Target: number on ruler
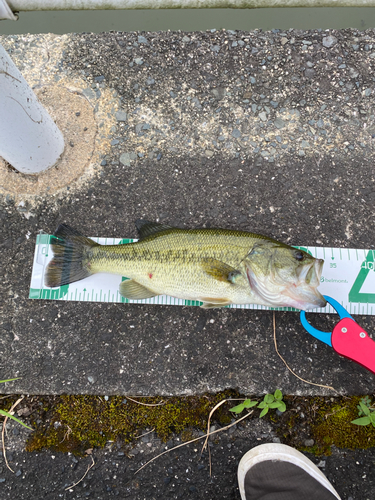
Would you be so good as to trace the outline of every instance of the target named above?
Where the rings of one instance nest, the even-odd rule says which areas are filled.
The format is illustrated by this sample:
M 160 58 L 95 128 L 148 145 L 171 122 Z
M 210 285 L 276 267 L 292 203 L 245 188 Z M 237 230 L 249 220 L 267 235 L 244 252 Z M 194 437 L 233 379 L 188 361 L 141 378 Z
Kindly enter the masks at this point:
M 361 268 L 357 276 L 349 293 L 349 297 L 348 298 L 349 302 L 375 303 L 375 293 L 360 292 L 361 289 L 370 271 L 370 270 L 374 270 L 374 250 L 369 250 L 365 261 L 362 263 Z
M 370 270 L 375 271 L 374 262 L 368 262 L 366 259 L 366 261 L 362 263 L 361 268 L 362 269 L 366 269 Z

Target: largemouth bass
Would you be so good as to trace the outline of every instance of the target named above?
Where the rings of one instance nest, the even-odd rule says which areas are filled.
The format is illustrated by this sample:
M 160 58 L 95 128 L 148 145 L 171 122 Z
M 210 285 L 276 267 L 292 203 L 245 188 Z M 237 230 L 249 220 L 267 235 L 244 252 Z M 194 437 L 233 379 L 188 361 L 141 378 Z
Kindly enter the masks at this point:
M 57 287 L 83 279 L 95 273 L 112 273 L 130 278 L 121 283 L 119 291 L 123 297 L 138 300 L 164 294 L 182 299 L 203 301 L 203 308 L 220 307 L 232 304 L 257 304 L 275 307 L 293 307 L 304 310 L 326 306 L 326 299 L 317 291 L 324 261 L 313 257 L 309 254 L 268 237 L 248 232 L 222 229 L 180 229 L 161 224 L 138 220 L 139 242 L 122 245 L 100 245 L 66 225 L 60 225 L 54 234 L 56 238 L 52 244 L 54 256 L 47 269 L 45 283 L 47 287 Z

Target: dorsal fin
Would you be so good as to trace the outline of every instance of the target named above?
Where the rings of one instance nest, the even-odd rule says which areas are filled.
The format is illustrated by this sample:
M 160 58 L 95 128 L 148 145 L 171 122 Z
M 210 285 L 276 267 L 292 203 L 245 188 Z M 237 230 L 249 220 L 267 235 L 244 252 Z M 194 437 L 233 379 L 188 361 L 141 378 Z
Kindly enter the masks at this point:
M 139 234 L 140 239 L 142 239 L 166 230 L 174 229 L 173 227 L 168 225 L 149 221 L 141 219 L 138 219 L 135 223 L 137 229 Z

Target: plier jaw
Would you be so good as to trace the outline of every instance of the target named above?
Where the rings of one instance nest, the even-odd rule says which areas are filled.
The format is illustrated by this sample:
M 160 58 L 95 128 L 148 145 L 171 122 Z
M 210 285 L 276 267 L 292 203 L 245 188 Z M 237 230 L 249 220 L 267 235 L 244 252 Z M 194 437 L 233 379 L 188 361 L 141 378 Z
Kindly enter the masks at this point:
M 375 374 L 375 342 L 370 338 L 368 334 L 352 317 L 345 308 L 332 298 L 328 296 L 323 296 L 327 301 L 336 311 L 340 315 L 340 320 L 334 327 L 332 332 L 324 332 L 316 329 L 306 319 L 305 311 L 301 311 L 300 315 L 300 319 L 303 326 L 312 336 L 332 347 L 337 353 L 350 359 L 363 366 Z

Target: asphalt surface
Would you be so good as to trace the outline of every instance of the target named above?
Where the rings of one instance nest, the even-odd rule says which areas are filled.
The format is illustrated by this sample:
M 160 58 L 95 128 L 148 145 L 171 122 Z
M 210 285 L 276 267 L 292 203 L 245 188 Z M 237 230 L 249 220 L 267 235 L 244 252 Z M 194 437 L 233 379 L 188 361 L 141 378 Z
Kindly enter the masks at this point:
M 23 429 L 14 435 L 15 426 L 10 424 L 7 457 L 14 474 L 6 468 L 4 460 L 0 457 L 0 475 L 2 498 L 22 500 L 45 498 L 51 500 L 60 498 L 67 499 L 93 498 L 100 500 L 115 497 L 139 500 L 148 499 L 240 499 L 237 481 L 237 467 L 242 456 L 251 448 L 260 444 L 280 441 L 273 431 L 271 425 L 263 420 L 256 419 L 243 426 L 240 425 L 212 436 L 209 443 L 210 453 L 206 450 L 202 453 L 203 440 L 179 448 L 155 459 L 157 455 L 182 443 L 180 436 L 176 436 L 164 444 L 152 433 L 145 435 L 131 448 L 125 448 L 119 443 L 108 443 L 104 449 L 94 449 L 91 454 L 84 457 L 76 457 L 70 454 L 57 453 L 50 450 L 39 453 L 27 453 L 21 450 Z M 333 448 L 331 456 L 317 456 L 306 454 L 323 472 L 342 498 L 346 500 L 370 500 L 374 499 L 375 483 L 374 467 L 375 463 L 375 448 L 367 450 L 350 450 Z M 156 459 L 141 469 L 148 461 Z
M 0 41 L 37 91 L 49 86 L 80 95 L 91 104 L 97 125 L 96 146 L 86 170 L 62 188 L 43 182 L 43 189 L 26 179 L 24 192 L 18 182 L 0 183 L 1 254 L 0 351 L 2 377 L 23 377 L 10 387 L 2 383 L 0 391 L 24 394 L 85 394 L 162 395 L 199 394 L 231 387 L 247 394 L 263 394 L 279 388 L 286 394 L 331 394 L 329 390 L 304 383 L 292 375 L 276 354 L 273 342 L 272 312 L 205 310 L 186 307 L 126 305 L 27 300 L 35 238 L 39 229 L 50 233 L 63 221 L 88 235 L 136 237 L 134 221 L 140 217 L 182 227 L 221 227 L 255 231 L 295 245 L 317 245 L 373 249 L 375 183 L 373 170 L 374 106 L 374 31 L 278 32 L 118 33 L 0 37 Z M 238 498 L 234 475 L 239 455 L 259 439 L 250 435 L 218 446 L 217 471 L 212 479 L 194 463 L 196 452 L 180 451 L 175 471 L 167 457 L 130 480 L 134 466 L 106 451 L 93 451 L 97 461 L 87 478 L 97 478 L 71 492 L 63 490 L 89 462 L 87 456 L 71 468 L 70 457 L 57 454 L 53 460 L 50 452 L 26 455 L 17 448 L 12 459 L 22 468 L 17 477 L 1 465 L 9 498 L 50 498 L 106 498 L 112 495 L 133 498 L 217 498 Z M 374 377 L 363 368 L 335 355 L 326 345 L 312 341 L 302 330 L 296 313 L 276 313 L 279 351 L 299 376 L 313 382 L 332 386 L 341 394 L 372 394 Z M 374 490 L 374 451 L 336 451 L 327 460 L 326 470 L 344 499 L 372 498 Z M 367 315 L 355 318 L 369 332 L 374 331 L 375 320 Z M 332 328 L 332 318 L 322 315 L 315 322 L 323 330 Z M 186 470 L 191 470 L 193 491 L 189 490 Z M 81 111 L 75 102 L 71 110 L 75 117 Z

